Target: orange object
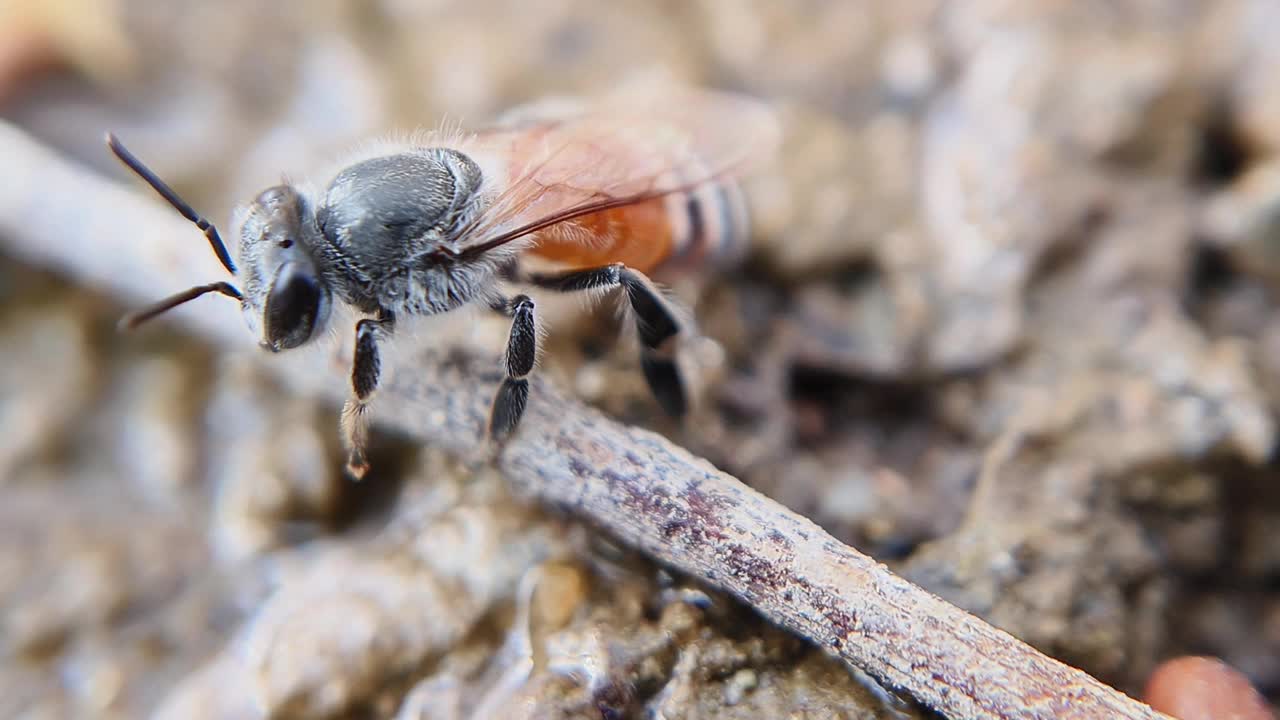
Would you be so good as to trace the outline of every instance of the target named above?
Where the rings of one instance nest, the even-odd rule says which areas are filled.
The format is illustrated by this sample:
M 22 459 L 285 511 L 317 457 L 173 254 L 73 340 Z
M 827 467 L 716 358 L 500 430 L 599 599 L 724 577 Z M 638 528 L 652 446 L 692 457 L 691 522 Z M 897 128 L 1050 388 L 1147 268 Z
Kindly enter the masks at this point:
M 58 51 L 51 38 L 36 31 L 23 28 L 0 28 L 0 104 L 16 94 L 24 82 L 58 65 L 60 59 Z
M 531 251 L 537 255 L 573 268 L 587 268 L 615 262 L 623 263 L 642 272 L 650 272 L 671 255 L 673 242 L 672 231 L 664 199 L 659 198 L 634 205 L 595 213 L 548 228 L 541 233 L 538 241 Z M 595 238 L 596 242 L 583 242 L 582 237 Z
M 1260 694 L 1243 674 L 1218 659 L 1209 657 L 1186 656 L 1169 660 L 1158 666 L 1149 679 L 1143 697 L 1154 709 L 1182 720 L 1276 720 L 1276 716 L 1269 708 Z

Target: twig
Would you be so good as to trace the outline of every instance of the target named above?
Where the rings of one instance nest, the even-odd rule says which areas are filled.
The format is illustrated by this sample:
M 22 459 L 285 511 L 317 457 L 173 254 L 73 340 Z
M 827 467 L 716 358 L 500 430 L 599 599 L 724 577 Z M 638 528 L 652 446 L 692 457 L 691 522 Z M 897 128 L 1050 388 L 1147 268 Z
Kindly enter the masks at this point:
M 872 559 L 836 541 L 822 529 L 651 432 L 622 426 L 562 395 L 547 383 L 535 383 L 527 417 L 497 463 L 509 482 L 533 499 L 566 509 L 668 565 L 735 595 L 778 624 L 807 638 L 887 684 L 952 718 L 1160 718 L 1159 713 L 898 577 Z M 169 290 L 220 278 L 219 268 L 196 231 L 165 207 L 69 165 L 12 127 L 0 125 L 0 149 L 8 178 L 0 192 L 0 237 L 9 251 L 27 260 L 60 268 L 80 280 L 138 300 L 150 300 Z M 478 451 L 489 398 L 499 378 L 497 361 L 477 362 L 473 355 L 425 352 L 388 384 L 375 405 L 375 420 L 425 443 L 472 455 Z M 286 377 L 303 390 L 339 400 L 347 391 L 344 369 L 313 354 L 280 357 Z M 221 344 L 253 345 L 234 310 L 207 306 L 184 313 L 192 329 Z

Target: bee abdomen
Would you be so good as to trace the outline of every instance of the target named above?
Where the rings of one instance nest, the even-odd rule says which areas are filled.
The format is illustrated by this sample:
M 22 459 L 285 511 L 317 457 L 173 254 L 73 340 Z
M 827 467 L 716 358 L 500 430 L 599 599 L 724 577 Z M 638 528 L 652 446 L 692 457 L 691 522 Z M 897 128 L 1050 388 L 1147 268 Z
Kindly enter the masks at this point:
M 745 254 L 748 236 L 747 217 L 740 189 L 730 181 L 701 183 L 692 190 L 586 215 L 568 222 L 552 226 L 539 233 L 530 253 L 570 268 L 588 268 L 619 261 L 639 271 L 714 269 L 731 265 Z
M 740 187 L 732 179 L 706 183 L 690 191 L 667 197 L 667 209 L 672 225 L 672 254 L 664 265 L 687 267 L 720 267 L 732 265 L 741 260 L 747 251 L 749 238 L 748 216 Z

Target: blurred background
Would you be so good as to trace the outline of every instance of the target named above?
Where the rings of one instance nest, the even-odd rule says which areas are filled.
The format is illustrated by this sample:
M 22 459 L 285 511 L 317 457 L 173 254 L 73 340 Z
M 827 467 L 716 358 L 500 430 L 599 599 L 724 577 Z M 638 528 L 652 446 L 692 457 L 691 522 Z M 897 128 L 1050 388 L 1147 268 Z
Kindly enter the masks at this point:
M 786 133 L 777 160 L 747 183 L 755 232 L 747 265 L 686 292 L 714 360 L 696 421 L 677 427 L 655 411 L 630 352 L 614 350 L 611 308 L 556 326 L 542 368 L 561 387 L 624 421 L 655 428 L 918 583 L 1056 656 L 1134 695 L 1159 660 L 1191 652 L 1219 655 L 1280 703 L 1280 473 L 1274 453 L 1280 385 L 1280 42 L 1280 5 L 1272 0 L 823 1 L 339 0 L 270 3 L 121 0 L 0 0 L 0 117 L 80 165 L 139 187 L 100 144 L 108 128 L 224 229 L 233 208 L 286 173 L 303 174 L 371 136 L 449 123 L 476 124 L 513 105 L 553 94 L 600 94 L 634 79 L 660 78 L 753 94 L 778 107 Z M 122 338 L 113 324 L 133 304 L 4 254 L 28 217 L 0 222 L 0 360 L 0 717 L 496 717 L 779 717 L 802 708 L 814 717 L 916 717 L 919 711 L 799 641 L 767 627 L 734 601 L 662 570 L 569 519 L 509 499 L 499 477 L 380 434 L 373 477 L 356 487 L 342 477 L 335 407 L 282 390 L 254 353 L 217 352 L 172 323 Z M 71 215 L 76 205 L 55 187 L 33 188 L 0 156 L 0 199 L 38 192 Z M 195 230 L 174 246 L 206 254 Z M 156 277 L 156 298 L 176 289 Z M 235 313 L 211 300 L 202 312 Z

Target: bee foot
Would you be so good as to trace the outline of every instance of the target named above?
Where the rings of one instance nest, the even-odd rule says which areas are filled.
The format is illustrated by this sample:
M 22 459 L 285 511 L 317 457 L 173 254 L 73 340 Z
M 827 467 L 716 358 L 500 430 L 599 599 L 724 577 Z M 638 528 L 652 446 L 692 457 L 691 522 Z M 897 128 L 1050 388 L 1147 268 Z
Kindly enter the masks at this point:
M 347 473 L 356 481 L 362 480 L 370 468 L 370 466 L 362 451 L 353 451 L 350 455 L 346 467 Z

